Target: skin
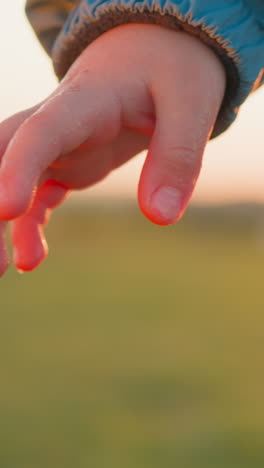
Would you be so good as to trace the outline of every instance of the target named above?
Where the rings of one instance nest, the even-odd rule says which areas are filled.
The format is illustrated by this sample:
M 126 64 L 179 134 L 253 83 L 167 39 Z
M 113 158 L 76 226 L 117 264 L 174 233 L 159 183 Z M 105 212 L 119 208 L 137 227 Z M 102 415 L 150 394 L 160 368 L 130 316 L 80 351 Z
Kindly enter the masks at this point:
M 0 274 L 4 274 L 9 262 L 4 240 L 5 222 L 12 220 L 12 238 L 15 266 L 22 271 L 34 270 L 47 255 L 47 245 L 42 231 L 51 211 L 65 200 L 71 190 L 86 188 L 98 182 L 108 174 L 144 149 L 148 149 L 138 188 L 138 200 L 140 208 L 146 217 L 156 224 L 167 225 L 179 220 L 187 207 L 200 171 L 204 149 L 212 131 L 225 92 L 225 73 L 221 63 L 212 50 L 198 39 L 186 33 L 178 32 L 153 24 L 128 24 L 110 30 L 94 41 L 75 62 L 56 90 L 43 102 L 4 121 L 0 126 Z

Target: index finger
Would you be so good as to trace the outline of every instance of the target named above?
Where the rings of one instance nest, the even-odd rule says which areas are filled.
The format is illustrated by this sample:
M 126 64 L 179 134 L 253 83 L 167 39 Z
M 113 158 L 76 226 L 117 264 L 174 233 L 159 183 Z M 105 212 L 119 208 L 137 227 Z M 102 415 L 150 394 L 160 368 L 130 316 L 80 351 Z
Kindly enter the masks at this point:
M 18 129 L 5 152 L 0 170 L 0 219 L 5 220 L 13 219 L 25 213 L 33 200 L 39 178 L 46 169 L 62 154 L 70 152 L 90 138 L 94 145 L 113 139 L 118 133 L 120 129 L 120 112 L 119 103 L 111 89 L 107 89 L 103 78 L 87 72 L 83 72 L 73 78 L 69 83 L 61 85 L 55 93 L 29 118 Z

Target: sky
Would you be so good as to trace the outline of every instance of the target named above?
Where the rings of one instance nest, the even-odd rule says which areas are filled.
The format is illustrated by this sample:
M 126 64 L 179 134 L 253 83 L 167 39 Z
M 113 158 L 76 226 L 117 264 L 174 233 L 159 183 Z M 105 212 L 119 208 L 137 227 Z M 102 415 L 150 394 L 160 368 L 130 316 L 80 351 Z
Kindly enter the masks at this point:
M 264 122 L 263 114 L 264 104 L 264 88 L 249 97 L 246 103 L 242 106 L 237 120 L 225 133 L 208 144 L 205 152 L 203 166 L 199 180 L 192 199 L 194 203 L 222 203 L 251 201 L 256 202 L 264 202 L 264 146 L 263 142 Z M 40 46 L 27 22 L 24 12 L 25 0 L 5 1 L 1 6 L 0 29 L 1 82 L 0 91 L 0 121 L 14 113 L 31 106 L 49 95 L 57 87 L 57 82 L 50 60 Z M 144 151 L 125 165 L 115 171 L 104 181 L 85 192 L 84 196 L 88 195 L 94 197 L 136 197 L 138 179 L 145 155 Z

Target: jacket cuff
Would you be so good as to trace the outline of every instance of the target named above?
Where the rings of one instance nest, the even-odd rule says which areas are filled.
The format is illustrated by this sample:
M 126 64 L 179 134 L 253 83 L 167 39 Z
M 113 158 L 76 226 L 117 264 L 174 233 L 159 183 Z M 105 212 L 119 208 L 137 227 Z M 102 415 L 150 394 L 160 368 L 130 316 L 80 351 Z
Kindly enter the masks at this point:
M 210 8 L 206 0 L 195 0 L 191 2 L 187 0 L 125 0 L 82 0 L 69 16 L 54 44 L 51 53 L 55 71 L 59 79 L 62 79 L 71 65 L 75 60 L 88 45 L 103 33 L 117 26 L 129 23 L 155 23 L 179 31 L 185 31 L 199 38 L 213 49 L 224 65 L 227 79 L 226 92 L 211 137 L 213 138 L 224 132 L 235 119 L 240 106 L 251 92 L 264 82 L 264 32 L 250 8 L 240 1 L 228 2 L 221 0 L 214 1 L 214 8 Z

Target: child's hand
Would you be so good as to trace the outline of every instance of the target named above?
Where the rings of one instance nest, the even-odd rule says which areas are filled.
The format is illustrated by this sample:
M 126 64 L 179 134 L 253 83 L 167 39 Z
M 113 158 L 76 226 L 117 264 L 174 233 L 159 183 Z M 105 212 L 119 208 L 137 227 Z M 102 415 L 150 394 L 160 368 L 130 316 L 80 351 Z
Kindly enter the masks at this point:
M 138 196 L 141 209 L 148 218 L 157 224 L 166 225 L 177 221 L 185 210 L 199 174 L 204 149 L 218 113 L 225 91 L 225 76 L 223 67 L 211 49 L 195 38 L 185 33 L 173 31 L 157 25 L 131 24 L 111 29 L 91 44 L 75 62 L 55 92 L 42 103 L 34 108 L 15 115 L 0 125 L 0 155 L 2 159 L 0 171 L 0 220 L 13 220 L 12 239 L 15 251 L 14 260 L 18 269 L 27 270 L 35 268 L 46 255 L 46 247 L 42 230 L 51 209 L 63 201 L 69 190 L 88 187 L 101 179 L 114 169 L 144 149 L 149 148 L 139 184 Z M 4 245 L 3 240 L 0 246 L 0 256 L 5 259 Z M 0 271 L 5 269 L 6 261 L 2 260 Z

